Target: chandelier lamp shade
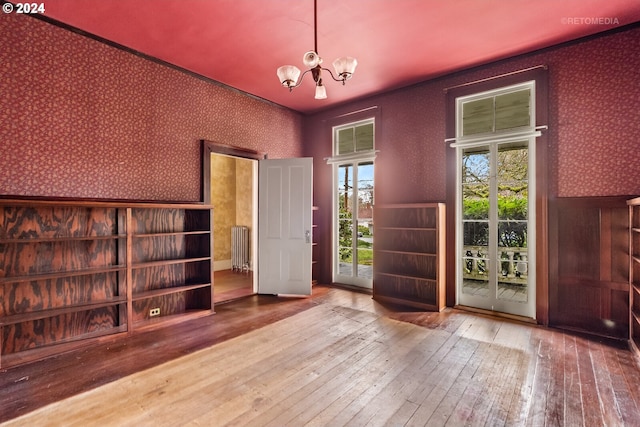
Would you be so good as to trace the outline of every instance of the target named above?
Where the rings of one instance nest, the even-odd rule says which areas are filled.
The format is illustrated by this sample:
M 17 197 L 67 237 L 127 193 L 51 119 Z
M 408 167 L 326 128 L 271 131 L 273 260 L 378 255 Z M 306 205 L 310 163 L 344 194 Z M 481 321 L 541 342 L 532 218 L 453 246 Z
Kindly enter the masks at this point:
M 314 50 L 306 52 L 303 57 L 303 63 L 308 69 L 303 72 L 297 67 L 293 65 L 283 65 L 277 69 L 277 74 L 282 86 L 287 87 L 290 91 L 301 84 L 302 80 L 306 74 L 311 73 L 316 86 L 315 95 L 315 99 L 327 99 L 326 89 L 323 84 L 322 71 L 327 71 L 334 81 L 342 82 L 343 85 L 352 77 L 357 65 L 357 60 L 352 57 L 343 57 L 336 59 L 333 64 L 336 75 L 329 69 L 321 66 L 323 61 L 317 52 L 317 0 L 314 0 Z

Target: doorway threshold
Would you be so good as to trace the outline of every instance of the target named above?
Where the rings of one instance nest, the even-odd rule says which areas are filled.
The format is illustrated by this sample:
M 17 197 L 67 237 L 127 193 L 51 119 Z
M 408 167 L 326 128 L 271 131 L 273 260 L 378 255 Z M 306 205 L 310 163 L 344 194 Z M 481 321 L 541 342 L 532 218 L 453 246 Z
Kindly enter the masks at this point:
M 467 311 L 490 316 L 504 318 L 526 323 L 538 325 L 536 319 L 518 315 L 478 308 L 469 306 L 461 305 L 455 305 L 453 308 L 465 311 Z
M 360 287 L 358 286 L 334 282 L 329 285 L 330 286 L 342 289 L 360 293 L 372 295 L 372 289 Z

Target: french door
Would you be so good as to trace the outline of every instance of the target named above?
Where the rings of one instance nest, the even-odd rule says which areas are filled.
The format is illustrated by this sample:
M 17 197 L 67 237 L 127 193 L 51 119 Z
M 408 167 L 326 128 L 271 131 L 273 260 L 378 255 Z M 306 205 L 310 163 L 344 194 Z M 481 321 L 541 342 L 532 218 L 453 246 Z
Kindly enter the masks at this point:
M 334 251 L 333 282 L 357 286 L 371 289 L 373 281 L 373 216 L 374 164 L 372 160 L 352 161 L 334 164 Z
M 480 143 L 457 148 L 459 177 L 457 210 L 458 224 L 457 259 L 458 304 L 535 318 L 535 232 L 534 183 L 529 172 L 535 170 L 534 156 L 528 154 L 534 151 L 535 138 Z

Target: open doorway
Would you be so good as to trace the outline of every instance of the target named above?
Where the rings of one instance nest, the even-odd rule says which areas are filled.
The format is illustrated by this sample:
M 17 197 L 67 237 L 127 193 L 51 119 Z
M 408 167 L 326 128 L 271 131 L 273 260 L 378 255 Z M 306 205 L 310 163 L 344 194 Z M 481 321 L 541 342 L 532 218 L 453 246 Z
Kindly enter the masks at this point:
M 210 187 L 211 195 L 211 203 L 214 207 L 214 302 L 219 303 L 255 294 L 254 279 L 255 249 L 254 237 L 257 229 L 255 217 L 256 195 L 255 187 L 257 164 L 257 160 L 249 159 L 222 154 L 212 153 L 210 157 L 211 167 Z
M 214 255 L 214 302 L 218 303 L 257 293 L 280 295 L 310 295 L 312 282 L 311 266 L 312 242 L 313 158 L 267 159 L 265 154 L 202 140 L 202 202 L 213 205 Z M 249 256 L 237 263 L 233 254 L 233 230 L 237 226 L 248 228 Z M 258 233 L 258 221 L 262 225 Z
M 216 304 L 255 294 L 257 290 L 256 262 L 257 258 L 257 198 L 258 160 L 265 158 L 264 154 L 253 152 L 208 141 L 202 141 L 203 165 L 202 200 L 214 206 L 214 223 L 213 227 L 214 239 L 214 303 Z M 239 247 L 238 236 L 234 239 L 234 227 L 246 228 L 246 246 Z

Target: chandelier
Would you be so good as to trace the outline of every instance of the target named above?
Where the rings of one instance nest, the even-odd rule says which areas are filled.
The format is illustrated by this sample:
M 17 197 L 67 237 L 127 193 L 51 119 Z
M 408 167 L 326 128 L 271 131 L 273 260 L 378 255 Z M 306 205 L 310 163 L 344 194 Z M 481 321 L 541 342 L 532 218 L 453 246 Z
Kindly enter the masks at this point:
M 300 85 L 305 75 L 310 71 L 316 86 L 315 95 L 315 99 L 327 99 L 326 89 L 322 80 L 322 70 L 327 71 L 334 80 L 340 82 L 344 85 L 346 81 L 351 78 L 357 65 L 357 60 L 352 57 L 342 57 L 335 60 L 333 64 L 337 77 L 332 72 L 330 69 L 322 67 L 322 59 L 317 52 L 317 0 L 314 0 L 314 50 L 306 52 L 303 57 L 303 63 L 308 69 L 301 75 L 301 70 L 293 65 L 286 65 L 282 66 L 277 69 L 277 74 L 282 86 L 286 87 L 291 91 L 296 87 Z

